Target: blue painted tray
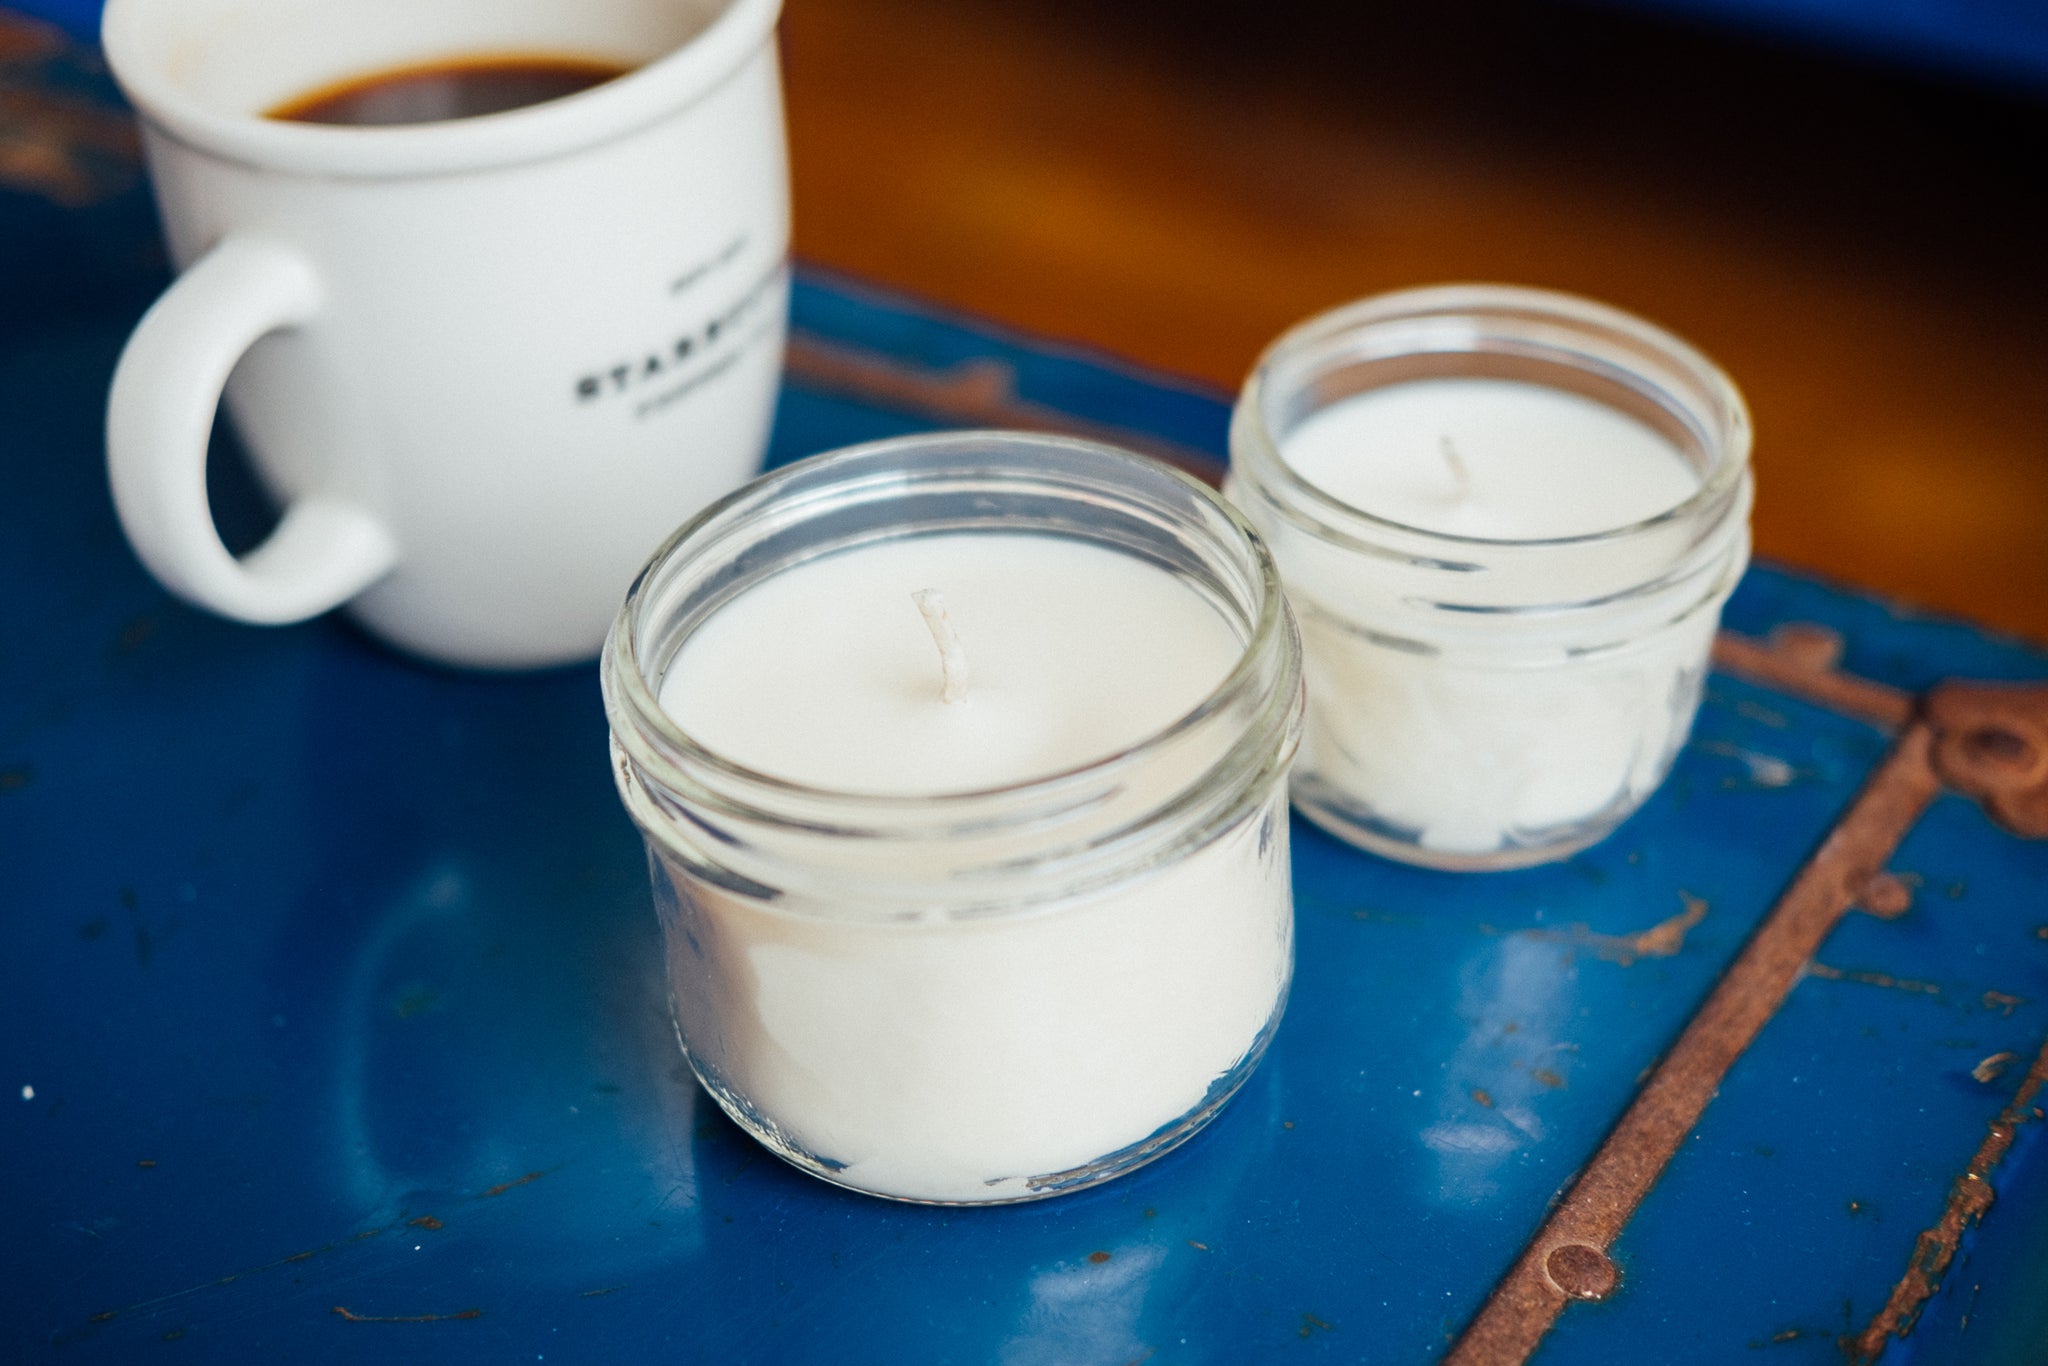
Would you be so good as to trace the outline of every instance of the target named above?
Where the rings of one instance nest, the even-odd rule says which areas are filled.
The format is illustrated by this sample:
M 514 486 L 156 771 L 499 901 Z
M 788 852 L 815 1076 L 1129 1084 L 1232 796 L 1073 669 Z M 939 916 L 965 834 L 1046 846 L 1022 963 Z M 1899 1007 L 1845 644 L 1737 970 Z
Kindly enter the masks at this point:
M 2048 1020 L 2048 845 L 2019 838 L 2048 748 L 2048 715 L 2023 696 L 1948 693 L 1924 716 L 1912 700 L 1944 679 L 2048 678 L 2048 658 L 2030 648 L 1761 567 L 1743 584 L 1695 738 L 1663 791 L 1609 842 L 1557 868 L 1464 878 L 1379 863 L 1296 824 L 1299 976 L 1268 1062 L 1210 1131 L 1132 1178 L 1044 1204 L 971 1211 L 906 1208 L 843 1193 L 787 1169 L 735 1130 L 694 1087 L 668 1026 L 640 847 L 610 788 L 594 670 L 480 679 L 408 664 L 333 620 L 272 632 L 228 625 L 172 603 L 133 563 L 103 489 L 100 407 L 118 346 L 164 277 L 147 203 L 113 154 L 75 207 L 3 187 L 0 196 L 0 1129 L 0 1360 L 1108 1362 L 1264 1360 L 1632 1362 L 2033 1362 L 2048 1356 L 2048 1166 L 2038 1124 Z M 1095 356 L 1000 334 L 811 271 L 802 277 L 773 459 L 944 423 L 1058 426 L 1113 437 L 1212 473 L 1223 449 L 1225 402 Z M 263 515 L 225 467 L 216 498 L 249 531 Z M 40 79 L 104 97 L 94 79 L 52 56 Z

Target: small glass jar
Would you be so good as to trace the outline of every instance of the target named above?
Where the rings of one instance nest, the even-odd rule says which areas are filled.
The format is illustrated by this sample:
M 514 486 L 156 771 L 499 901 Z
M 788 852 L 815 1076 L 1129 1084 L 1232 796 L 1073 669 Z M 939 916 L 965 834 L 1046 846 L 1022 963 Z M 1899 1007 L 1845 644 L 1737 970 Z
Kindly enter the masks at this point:
M 1284 787 L 1303 711 L 1299 639 L 1268 555 L 1238 514 L 1209 490 L 1160 464 L 1102 446 L 1041 435 L 968 432 L 897 439 L 818 456 L 766 476 L 706 511 L 660 548 L 633 586 L 601 660 L 617 788 L 647 843 L 680 1044 L 704 1087 L 743 1128 L 787 1161 L 825 1180 L 880 1196 L 927 1203 L 993 1203 L 1040 1198 L 1106 1181 L 1173 1148 L 1211 1119 L 1255 1067 L 1279 1019 L 1291 976 L 1292 909 Z M 895 796 L 808 786 L 750 770 L 705 747 L 660 706 L 664 674 L 707 619 L 784 570 L 902 538 L 985 533 L 1066 538 L 1135 558 L 1202 598 L 1243 647 L 1226 677 L 1187 715 L 1090 764 L 988 790 Z
M 1396 860 L 1448 870 L 1510 869 L 1564 858 L 1605 837 L 1658 787 L 1691 729 L 1721 608 L 1748 563 L 1750 423 L 1738 390 L 1708 359 L 1675 337 L 1628 314 L 1569 295 L 1503 286 L 1446 286 L 1381 295 L 1313 318 L 1280 337 L 1257 362 L 1232 415 L 1232 473 L 1225 490 L 1270 543 L 1303 631 L 1310 695 L 1306 734 L 1292 784 L 1296 807 L 1339 838 Z M 1577 396 L 1633 419 L 1673 446 L 1698 483 L 1678 505 L 1623 526 L 1533 540 L 1453 534 L 1406 525 L 1344 502 L 1302 476 L 1284 455 L 1290 437 L 1313 415 L 1368 392 L 1425 379 L 1503 380 Z

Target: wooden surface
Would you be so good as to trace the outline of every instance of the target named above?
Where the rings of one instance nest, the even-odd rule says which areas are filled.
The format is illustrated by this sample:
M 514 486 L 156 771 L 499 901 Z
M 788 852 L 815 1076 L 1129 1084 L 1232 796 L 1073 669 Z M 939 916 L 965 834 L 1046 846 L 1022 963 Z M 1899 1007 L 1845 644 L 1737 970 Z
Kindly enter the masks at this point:
M 1611 301 L 1673 328 L 1714 354 L 1747 392 L 1758 424 L 1759 553 L 1901 598 L 2048 641 L 2048 193 L 2048 103 L 1973 91 L 1612 11 L 1462 0 L 1407 7 L 1151 0 L 790 0 L 783 25 L 800 252 L 813 261 L 1233 389 L 1262 345 L 1293 321 L 1340 301 L 1411 284 L 1478 278 L 1558 287 Z

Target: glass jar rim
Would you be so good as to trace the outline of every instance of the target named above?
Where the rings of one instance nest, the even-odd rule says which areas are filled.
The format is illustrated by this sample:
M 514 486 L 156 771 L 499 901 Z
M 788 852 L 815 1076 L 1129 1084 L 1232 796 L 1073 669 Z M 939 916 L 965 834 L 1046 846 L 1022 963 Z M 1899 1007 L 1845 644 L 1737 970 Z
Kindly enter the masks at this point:
M 1262 660 L 1275 650 L 1278 638 L 1293 631 L 1275 564 L 1263 540 L 1236 508 L 1203 483 L 1157 460 L 1101 443 L 1052 434 L 969 428 L 889 438 L 815 454 L 766 473 L 708 506 L 676 530 L 651 556 L 630 587 L 603 649 L 601 678 L 614 733 L 632 761 L 672 788 L 684 763 L 715 776 L 721 789 L 748 794 L 752 814 L 773 814 L 758 803 L 816 804 L 884 820 L 893 815 L 936 815 L 935 808 L 959 816 L 938 824 L 973 826 L 1018 806 L 1068 808 L 1077 797 L 1168 747 L 1261 685 Z M 710 548 L 753 513 L 770 508 L 794 486 L 828 473 L 849 475 L 903 453 L 951 448 L 1012 457 L 1008 467 L 1025 474 L 1029 467 L 1019 456 L 1051 449 L 1101 462 L 1105 470 L 1125 469 L 1194 495 L 1234 533 L 1233 545 L 1245 558 L 1256 586 L 1256 612 L 1232 670 L 1187 713 L 1104 756 L 1056 771 L 983 788 L 910 794 L 882 793 L 807 783 L 752 769 L 700 743 L 662 706 L 642 660 L 642 610 L 665 575 L 677 574 L 690 560 L 685 547 Z M 821 501 L 823 491 L 791 504 L 798 521 L 806 504 Z M 631 726 L 624 735 L 618 721 L 620 712 Z M 1004 468 L 1000 458 L 984 467 Z
M 1671 525 L 1725 512 L 1749 476 L 1752 430 L 1747 406 L 1734 382 L 1701 351 L 1669 331 L 1621 309 L 1562 291 L 1492 283 L 1462 283 L 1416 287 L 1380 294 L 1329 309 L 1292 326 L 1264 349 L 1249 372 L 1231 419 L 1233 469 L 1285 497 L 1295 509 L 1310 509 L 1325 526 L 1363 544 L 1380 544 L 1390 537 L 1454 553 L 1461 546 L 1473 553 L 1500 548 L 1615 544 L 1655 533 Z M 1339 499 L 1300 474 L 1282 455 L 1266 415 L 1276 365 L 1324 350 L 1341 353 L 1347 342 L 1371 331 L 1424 322 L 1463 320 L 1483 328 L 1487 319 L 1576 335 L 1585 341 L 1619 342 L 1661 362 L 1696 387 L 1703 402 L 1685 403 L 1686 412 L 1710 425 L 1713 460 L 1688 498 L 1651 516 L 1615 527 L 1561 536 L 1503 537 L 1439 531 L 1387 518 Z M 1444 346 L 1389 354 L 1480 354 L 1483 348 Z M 1647 375 L 1611 358 L 1605 368 Z M 1659 384 L 1667 411 L 1677 398 Z

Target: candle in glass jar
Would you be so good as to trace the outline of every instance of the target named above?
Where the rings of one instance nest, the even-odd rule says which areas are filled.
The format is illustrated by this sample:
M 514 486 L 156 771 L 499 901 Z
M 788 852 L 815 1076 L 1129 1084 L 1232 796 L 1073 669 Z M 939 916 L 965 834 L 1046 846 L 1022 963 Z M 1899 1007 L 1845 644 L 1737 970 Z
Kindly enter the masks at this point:
M 804 921 L 747 898 L 706 895 L 697 912 L 716 927 L 693 947 L 716 962 L 691 964 L 676 1002 L 687 1039 L 723 1038 L 722 1079 L 804 1151 L 834 1163 L 840 1180 L 882 1193 L 944 1201 L 1025 1195 L 1030 1178 L 1075 1168 L 1136 1143 L 1199 1105 L 1212 1082 L 1231 1071 L 1272 1015 L 1288 973 L 1289 933 L 1270 882 L 1285 866 L 1256 856 L 1260 833 L 1250 828 L 1169 870 L 1112 893 L 985 924 L 858 925 Z M 1168 728 L 1218 687 L 1243 653 L 1243 643 L 1210 605 L 1160 569 L 1106 549 L 1050 536 L 923 536 L 849 550 L 777 574 L 726 605 L 686 640 L 661 684 L 660 705 L 708 750 L 777 778 L 834 791 L 929 797 L 1028 782 L 1106 757 Z M 941 656 L 912 599 L 916 591 L 939 591 L 970 670 L 964 697 L 944 701 Z
M 1280 1012 L 1292 966 L 1284 781 L 1300 717 L 1299 651 L 1269 561 L 1208 490 L 1137 458 L 1053 438 L 983 435 L 890 442 L 773 477 L 751 513 L 790 561 L 694 614 L 673 607 L 695 582 L 717 584 L 724 539 L 706 534 L 698 565 L 688 536 L 651 566 L 607 654 L 607 687 L 626 803 L 648 836 L 680 1038 L 706 1088 L 758 1138 L 806 1170 L 859 1190 L 911 1200 L 974 1203 L 1027 1198 L 1092 1184 L 1171 1147 L 1211 1116 L 1254 1065 Z M 776 481 L 873 491 L 862 470 L 895 461 L 969 483 L 938 530 L 865 537 L 812 555 L 790 550 Z M 1179 516 L 1254 574 L 1223 596 L 1121 543 L 1161 534 Z M 619 680 L 640 641 L 680 637 L 665 664 L 645 676 L 660 716 L 637 715 Z M 830 507 L 816 487 L 791 506 Z M 686 754 L 661 736 L 670 724 L 689 742 Z M 1133 481 L 1127 513 L 1114 481 Z
M 1303 812 L 1347 840 L 1402 860 L 1458 870 L 1512 867 L 1563 857 L 1603 836 L 1656 788 L 1692 725 L 1720 606 L 1748 560 L 1747 420 L 1738 395 L 1716 369 L 1677 339 L 1613 309 L 1549 292 L 1480 286 L 1408 291 L 1336 310 L 1283 336 L 1255 369 L 1233 419 L 1231 494 L 1270 541 L 1301 622 L 1310 693 L 1307 732 L 1293 782 Z

